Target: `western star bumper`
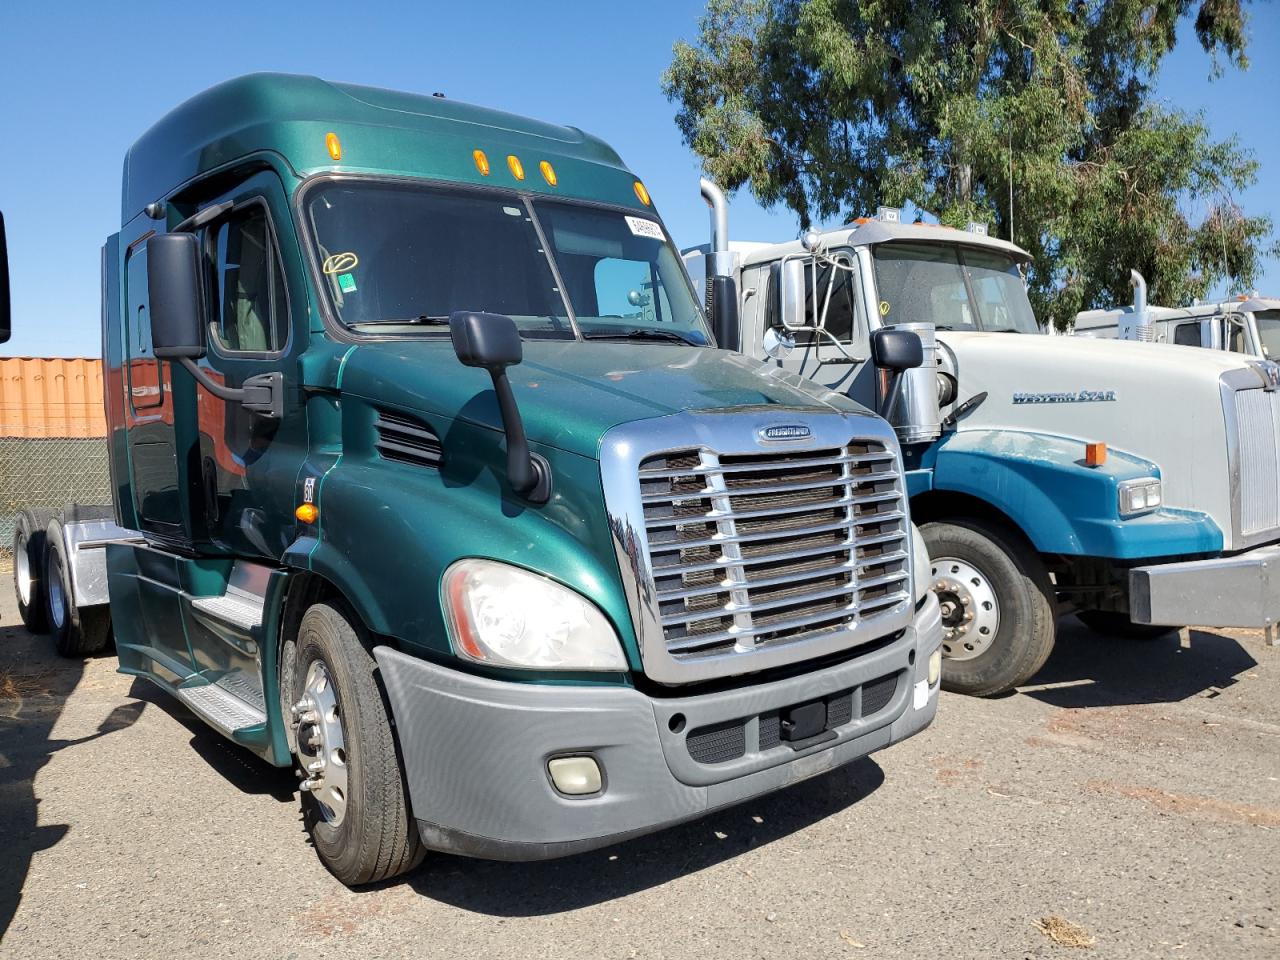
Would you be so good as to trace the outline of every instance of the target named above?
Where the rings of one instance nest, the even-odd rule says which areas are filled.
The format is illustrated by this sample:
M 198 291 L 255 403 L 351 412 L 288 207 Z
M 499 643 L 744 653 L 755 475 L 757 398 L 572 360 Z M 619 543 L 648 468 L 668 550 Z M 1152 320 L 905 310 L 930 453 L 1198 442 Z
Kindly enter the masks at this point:
M 467 675 L 380 646 L 374 650 L 393 709 L 411 801 L 423 840 L 430 848 L 491 859 L 534 860 L 581 852 L 685 821 L 843 765 L 912 735 L 932 722 L 938 690 L 927 686 L 928 657 L 942 642 L 938 601 L 930 593 L 911 626 L 893 642 L 842 664 L 783 680 L 697 696 L 654 698 L 631 687 L 513 683 Z M 548 773 L 548 760 L 563 755 L 594 757 L 603 774 L 603 788 L 596 794 L 574 799 L 555 790 Z M 819 700 L 828 702 L 826 739 L 797 749 L 778 736 L 780 712 Z
M 1233 556 L 1139 567 L 1130 571 L 1130 617 L 1137 623 L 1177 626 L 1200 624 L 1224 627 L 1268 628 L 1269 638 L 1280 606 L 1280 545 L 1269 545 Z

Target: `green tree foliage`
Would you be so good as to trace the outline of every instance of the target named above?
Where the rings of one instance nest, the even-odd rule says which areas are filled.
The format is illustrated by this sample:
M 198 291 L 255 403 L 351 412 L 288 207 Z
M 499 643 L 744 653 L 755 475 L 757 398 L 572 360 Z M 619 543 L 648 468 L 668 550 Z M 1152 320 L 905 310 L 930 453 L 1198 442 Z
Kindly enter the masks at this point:
M 1207 53 L 1206 75 L 1228 64 L 1246 68 L 1243 0 L 709 0 L 696 44 L 678 43 L 663 82 L 685 140 L 702 158 L 707 174 L 729 190 L 745 185 L 765 205 L 785 204 L 797 214 L 801 226 L 911 202 L 951 226 L 977 219 L 1035 255 L 1029 286 L 1039 317 L 1063 324 L 1080 309 L 1129 301 L 1128 268 L 1137 267 L 1149 280 L 1152 302 L 1178 304 L 1203 296 L 1224 277 L 1240 288 L 1254 284 L 1261 257 L 1272 254 L 1269 216 L 1246 216 L 1232 196 L 1255 181 L 1257 164 L 1235 139 L 1214 142 L 1201 118 L 1156 103 L 1150 86 L 1182 20 L 1193 17 L 1197 37 Z

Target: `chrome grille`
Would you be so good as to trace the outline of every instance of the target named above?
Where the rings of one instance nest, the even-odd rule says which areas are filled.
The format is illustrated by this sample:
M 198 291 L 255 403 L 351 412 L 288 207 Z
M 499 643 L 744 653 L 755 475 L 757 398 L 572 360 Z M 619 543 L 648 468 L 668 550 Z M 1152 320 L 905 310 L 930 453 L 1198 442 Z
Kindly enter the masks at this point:
M 1280 393 L 1261 389 L 1236 390 L 1233 395 L 1239 456 L 1239 482 L 1238 521 L 1240 534 L 1246 537 L 1280 528 Z
M 909 543 L 902 485 L 895 452 L 881 441 L 853 441 L 843 446 L 792 453 L 719 454 L 705 448 L 686 448 L 649 456 L 639 464 L 640 493 L 657 612 L 668 654 L 679 663 L 752 652 L 843 630 L 894 609 L 909 600 Z

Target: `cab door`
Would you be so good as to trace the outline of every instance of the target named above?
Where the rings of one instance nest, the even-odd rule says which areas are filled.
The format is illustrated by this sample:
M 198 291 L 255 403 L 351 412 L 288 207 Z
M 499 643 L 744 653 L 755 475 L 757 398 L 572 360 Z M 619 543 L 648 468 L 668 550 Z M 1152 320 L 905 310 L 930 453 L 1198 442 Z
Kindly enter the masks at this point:
M 198 431 L 192 446 L 192 525 L 208 550 L 254 559 L 279 560 L 294 535 L 293 485 L 306 450 L 305 416 L 298 402 L 297 357 L 306 344 L 305 314 L 294 318 L 290 304 L 306 302 L 299 289 L 291 297 L 288 266 L 300 288 L 302 267 L 295 244 L 282 248 L 280 236 L 292 237 L 282 186 L 274 173 L 260 173 L 211 203 L 228 205 L 222 214 L 202 227 L 200 239 L 208 272 L 208 350 L 201 364 L 213 380 L 237 389 L 251 376 L 280 371 L 284 381 L 285 408 L 283 418 L 267 418 L 246 410 L 239 402 L 220 399 L 199 385 L 195 386 L 193 423 Z

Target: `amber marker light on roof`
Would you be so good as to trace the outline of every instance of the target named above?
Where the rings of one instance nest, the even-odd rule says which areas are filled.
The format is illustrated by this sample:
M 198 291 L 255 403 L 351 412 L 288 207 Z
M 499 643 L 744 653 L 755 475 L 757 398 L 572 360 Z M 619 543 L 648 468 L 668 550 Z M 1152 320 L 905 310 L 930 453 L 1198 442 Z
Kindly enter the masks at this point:
M 325 141 L 328 153 L 332 160 L 337 161 L 341 160 L 342 154 L 341 144 L 337 135 L 333 132 L 328 132 L 325 137 Z
M 481 175 L 486 177 L 490 175 L 490 165 L 487 156 L 483 150 L 477 149 L 473 151 L 473 160 L 478 171 Z
M 514 155 L 508 155 L 507 159 L 507 163 L 510 170 L 515 179 L 519 181 L 523 181 L 525 177 L 524 169 L 519 158 Z
M 1086 444 L 1085 453 L 1085 463 L 1087 466 L 1094 467 L 1102 466 L 1107 461 L 1107 445 L 1103 442 L 1092 442 Z
M 634 182 L 633 187 L 635 194 L 642 204 L 649 207 L 651 204 L 651 198 L 645 186 L 638 180 Z
M 550 162 L 544 160 L 539 163 L 539 168 L 546 182 L 554 188 L 557 184 L 557 177 L 555 171 Z

